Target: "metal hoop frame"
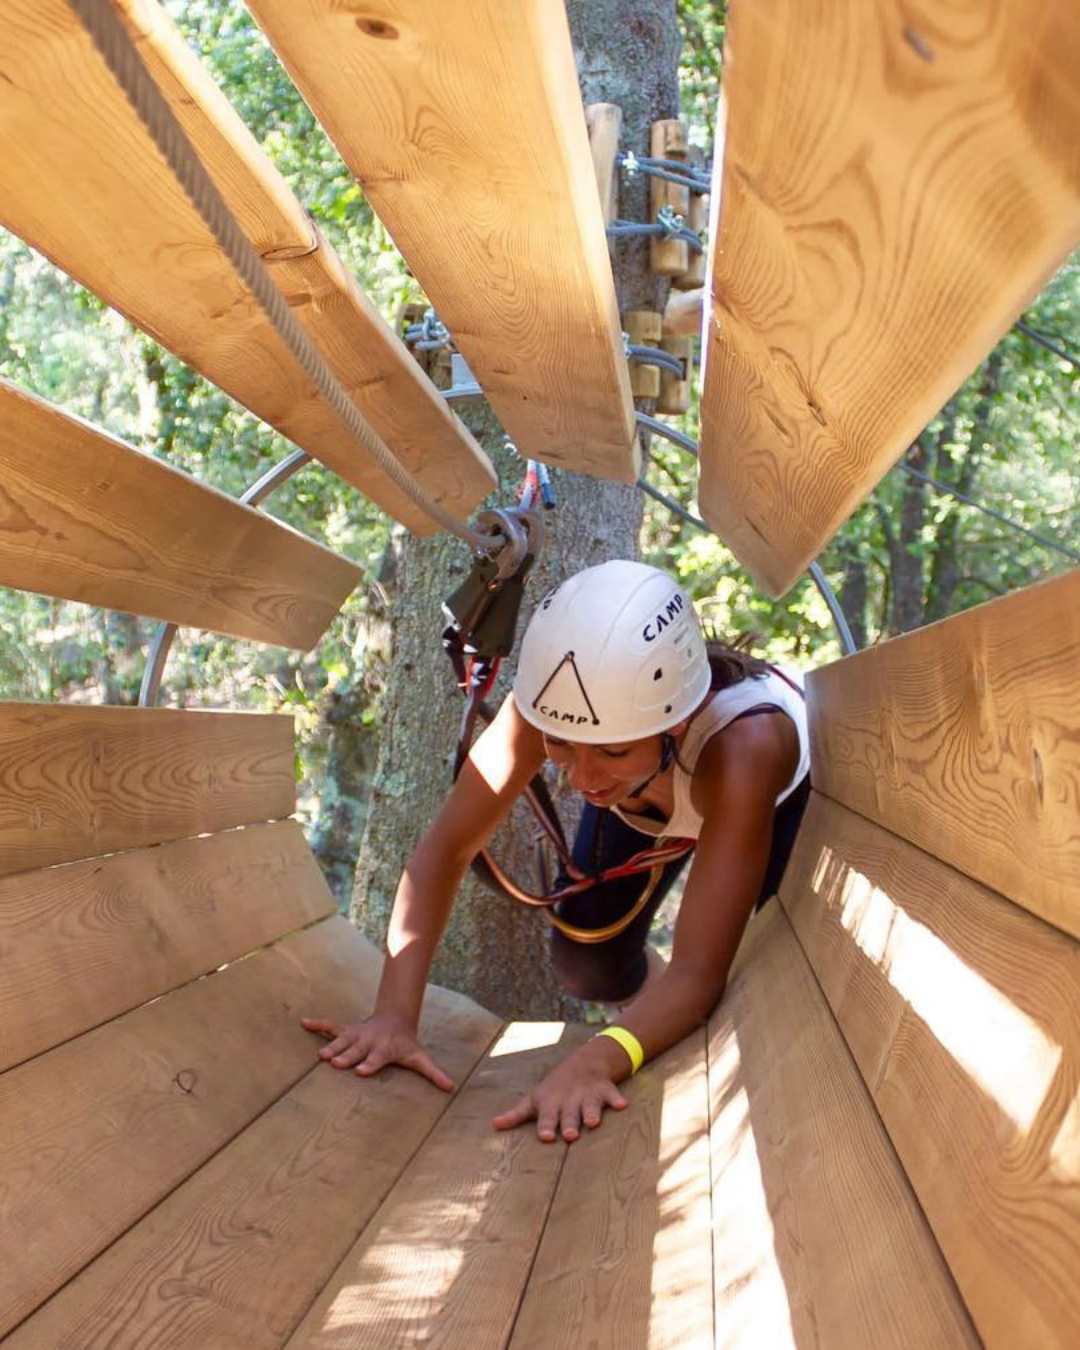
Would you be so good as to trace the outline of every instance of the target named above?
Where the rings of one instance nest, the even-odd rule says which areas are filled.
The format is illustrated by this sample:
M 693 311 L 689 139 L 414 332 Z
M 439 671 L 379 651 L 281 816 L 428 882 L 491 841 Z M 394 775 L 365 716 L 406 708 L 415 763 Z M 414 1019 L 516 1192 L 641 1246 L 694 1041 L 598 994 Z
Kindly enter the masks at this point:
M 814 560 L 808 567 L 809 574 L 824 600 L 836 627 L 843 653 L 847 655 L 855 653 L 858 648 L 837 596 L 819 564 Z M 636 417 L 639 426 L 667 439 L 698 458 L 698 445 L 691 437 L 654 417 L 638 411 Z M 642 480 L 637 484 L 648 495 L 705 532 L 711 532 L 705 522 L 684 509 L 675 501 Z
M 139 707 L 154 707 L 157 703 L 165 667 L 178 630 L 178 624 L 166 622 L 159 625 L 149 650 L 138 701 Z M 270 494 L 311 461 L 312 456 L 302 450 L 295 450 L 264 473 L 246 489 L 239 499 L 240 504 L 258 508 Z

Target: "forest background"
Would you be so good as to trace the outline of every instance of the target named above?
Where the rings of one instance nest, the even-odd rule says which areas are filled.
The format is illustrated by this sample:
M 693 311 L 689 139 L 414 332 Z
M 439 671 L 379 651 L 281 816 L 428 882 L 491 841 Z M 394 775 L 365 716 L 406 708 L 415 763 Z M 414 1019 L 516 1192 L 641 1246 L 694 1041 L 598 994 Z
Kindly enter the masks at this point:
M 1014 328 L 926 429 L 819 558 L 861 647 L 1063 571 L 1074 565 L 1067 556 L 927 483 L 929 477 L 1080 555 L 1080 347 L 1072 339 L 1080 309 L 1080 256 L 1064 265 Z M 180 633 L 166 671 L 161 702 L 168 706 L 288 711 L 296 717 L 300 817 L 341 905 L 347 906 L 377 758 L 381 702 L 389 669 L 395 538 L 393 523 L 334 474 L 313 463 L 271 497 L 266 510 L 360 564 L 365 577 L 315 652 L 298 654 L 191 631 Z M 282 438 L 16 239 L 0 230 L 0 374 L 224 491 L 236 495 L 292 448 Z M 387 234 L 238 0 L 165 0 L 165 6 L 255 135 L 389 322 L 396 323 L 406 304 L 423 298 Z M 0 699 L 134 704 L 155 624 L 133 617 L 0 588 Z M 640 540 L 643 559 L 678 573 L 712 628 L 722 635 L 753 631 L 768 656 L 807 669 L 839 656 L 836 632 L 825 604 L 807 578 L 777 603 L 761 596 L 721 542 L 649 501 Z M 678 0 L 684 42 L 679 72 L 682 107 L 694 142 L 711 158 L 723 36 L 724 5 Z M 654 442 L 650 477 L 656 486 L 694 513 L 694 465 L 676 448 Z M 681 427 L 697 438 L 695 405 Z M 431 663 L 445 659 L 433 643 Z

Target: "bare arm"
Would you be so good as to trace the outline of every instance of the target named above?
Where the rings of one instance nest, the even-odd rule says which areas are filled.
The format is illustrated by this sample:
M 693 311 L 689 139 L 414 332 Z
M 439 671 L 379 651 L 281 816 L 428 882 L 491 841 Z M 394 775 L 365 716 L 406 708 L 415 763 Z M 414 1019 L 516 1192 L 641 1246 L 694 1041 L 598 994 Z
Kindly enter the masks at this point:
M 702 1022 L 722 996 L 730 967 L 765 876 L 771 846 L 776 797 L 790 780 L 798 760 L 797 732 L 788 717 L 776 715 L 740 720 L 705 748 L 695 778 L 695 796 L 703 809 L 704 821 L 676 922 L 672 960 L 662 977 L 639 998 L 620 1022 L 638 1037 L 649 1058 L 662 1052 Z
M 738 722 L 707 745 L 695 774 L 694 797 L 705 818 L 678 916 L 672 962 L 660 980 L 641 995 L 620 1021 L 640 1042 L 648 1059 L 654 1057 L 699 1026 L 722 995 L 732 960 L 764 878 L 771 844 L 775 799 L 793 775 L 798 759 L 797 733 L 787 717 L 773 716 Z M 628 1054 L 610 1037 L 595 1037 L 562 1063 L 508 1111 L 495 1118 L 496 1128 L 510 1128 L 535 1116 L 540 1139 L 552 1142 L 560 1132 L 567 1142 L 578 1138 L 582 1124 L 595 1129 L 605 1107 L 623 1108 L 627 1102 L 615 1086 L 631 1074 Z
M 408 860 L 399 883 L 387 937 L 387 957 L 376 1002 L 376 1011 L 398 1013 L 416 1026 L 432 959 L 449 917 L 457 890 L 468 866 L 508 812 L 512 804 L 544 762 L 543 737 L 522 718 L 508 695 L 493 722 L 479 737 L 442 808 Z
M 542 736 L 521 718 L 509 695 L 491 725 L 477 739 L 439 814 L 423 836 L 406 865 L 398 886 L 387 939 L 387 952 L 374 1011 L 366 1020 L 342 1024 L 319 1018 L 302 1018 L 305 1027 L 329 1041 L 319 1054 L 339 1069 L 352 1069 L 367 1077 L 389 1063 L 400 1063 L 420 1073 L 447 1091 L 453 1082 L 418 1043 L 416 1035 L 429 969 L 464 872 L 544 760 Z

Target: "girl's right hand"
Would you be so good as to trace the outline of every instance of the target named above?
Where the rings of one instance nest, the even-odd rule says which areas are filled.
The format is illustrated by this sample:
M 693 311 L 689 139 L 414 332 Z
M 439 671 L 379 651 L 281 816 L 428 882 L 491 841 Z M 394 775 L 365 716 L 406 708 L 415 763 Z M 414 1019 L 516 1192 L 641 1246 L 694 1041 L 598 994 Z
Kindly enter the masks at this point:
M 330 1042 L 319 1051 L 319 1057 L 339 1069 L 352 1069 L 360 1076 L 372 1076 L 388 1064 L 399 1064 L 427 1078 L 442 1091 L 451 1092 L 454 1087 L 453 1082 L 420 1045 L 413 1028 L 406 1019 L 391 1014 L 377 1013 L 364 1021 L 342 1024 L 320 1018 L 301 1018 L 304 1029 L 322 1036 Z

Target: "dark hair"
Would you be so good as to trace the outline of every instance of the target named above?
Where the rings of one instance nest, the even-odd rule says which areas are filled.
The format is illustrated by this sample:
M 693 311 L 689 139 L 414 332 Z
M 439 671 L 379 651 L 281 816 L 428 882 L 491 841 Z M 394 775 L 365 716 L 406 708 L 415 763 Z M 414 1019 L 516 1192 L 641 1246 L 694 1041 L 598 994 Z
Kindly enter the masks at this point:
M 715 691 L 726 689 L 750 678 L 761 678 L 768 673 L 769 667 L 765 661 L 752 655 L 749 649 L 757 639 L 757 634 L 747 633 L 725 642 L 710 634 L 706 634 L 706 652 L 712 675 L 710 690 Z

